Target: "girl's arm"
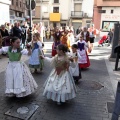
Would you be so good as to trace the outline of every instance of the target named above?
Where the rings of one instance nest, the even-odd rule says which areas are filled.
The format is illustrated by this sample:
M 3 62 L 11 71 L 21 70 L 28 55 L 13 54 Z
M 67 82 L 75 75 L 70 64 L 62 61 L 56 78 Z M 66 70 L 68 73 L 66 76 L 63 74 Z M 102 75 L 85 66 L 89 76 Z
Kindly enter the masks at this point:
M 7 53 L 9 48 L 9 46 L 5 46 L 7 47 L 2 47 L 0 50 L 0 54 L 5 53 Z
M 37 43 L 39 47 L 40 50 L 42 47 L 42 42 L 38 41 Z
M 47 60 L 48 62 L 52 62 L 54 60 L 54 56 L 53 58 L 45 57 L 41 55 L 40 54 L 40 58 L 43 59 Z
M 23 49 L 21 52 L 22 55 L 31 55 L 32 52 L 31 49 Z
M 42 47 L 42 42 L 38 41 L 37 43 L 39 47 L 41 53 L 44 57 L 44 55 Z

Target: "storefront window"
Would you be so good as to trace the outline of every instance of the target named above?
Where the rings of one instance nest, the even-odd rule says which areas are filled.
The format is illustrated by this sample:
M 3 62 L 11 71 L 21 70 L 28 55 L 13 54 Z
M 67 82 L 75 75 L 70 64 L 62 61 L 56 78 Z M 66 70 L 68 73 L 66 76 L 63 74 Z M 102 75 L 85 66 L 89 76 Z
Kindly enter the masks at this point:
M 111 30 L 110 29 L 114 28 L 114 24 L 118 22 L 119 21 L 103 21 L 102 24 L 102 30 L 103 32 L 107 32 Z

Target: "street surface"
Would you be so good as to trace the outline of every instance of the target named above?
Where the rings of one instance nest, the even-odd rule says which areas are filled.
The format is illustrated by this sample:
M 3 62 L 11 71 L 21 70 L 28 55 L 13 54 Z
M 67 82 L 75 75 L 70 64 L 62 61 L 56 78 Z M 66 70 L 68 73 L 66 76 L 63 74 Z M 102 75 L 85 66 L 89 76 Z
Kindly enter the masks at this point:
M 113 103 L 115 98 L 115 94 L 116 90 L 117 81 L 120 80 L 120 76 L 119 71 L 115 72 L 114 70 L 113 72 L 114 66 L 114 62 L 107 61 L 111 51 L 111 47 L 97 47 L 97 44 L 94 49 L 90 55 L 89 55 L 91 63 L 91 64 L 90 68 L 82 71 L 82 78 L 79 84 L 75 85 L 77 86 L 77 97 L 74 99 L 60 106 L 50 100 L 48 100 L 42 96 L 43 90 L 43 85 L 49 74 L 52 68 L 50 67 L 50 63 L 49 63 L 45 61 L 45 65 L 44 69 L 42 73 L 34 74 L 33 75 L 39 87 L 36 93 L 30 96 L 23 98 L 9 98 L 5 97 L 4 92 L 4 72 L 7 65 L 8 59 L 9 58 L 3 57 L 0 61 L 0 92 L 0 120 L 20 120 L 20 119 L 12 117 L 5 115 L 5 111 L 6 112 L 11 108 L 16 106 L 21 107 L 26 105 L 29 103 L 33 103 L 38 105 L 39 107 L 35 113 L 31 116 L 30 120 L 110 120 L 111 118 L 113 107 Z M 45 42 L 45 46 L 44 51 L 45 51 L 45 55 L 50 57 L 51 53 L 51 48 L 52 42 L 48 40 L 49 41 Z M 29 57 L 25 56 L 21 59 L 27 63 L 28 63 L 28 58 Z M 116 83 L 114 86 L 112 83 Z

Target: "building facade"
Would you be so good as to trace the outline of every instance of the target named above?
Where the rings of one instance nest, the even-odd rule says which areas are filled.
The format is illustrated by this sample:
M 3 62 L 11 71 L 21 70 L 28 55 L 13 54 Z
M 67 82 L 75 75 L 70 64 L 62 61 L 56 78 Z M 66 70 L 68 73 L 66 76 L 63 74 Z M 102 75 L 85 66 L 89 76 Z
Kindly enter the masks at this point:
M 25 20 L 25 16 L 28 16 L 28 14 L 25 3 L 25 0 L 11 0 L 10 11 L 10 22 L 13 23 L 16 21 L 19 21 L 20 22 Z
M 79 27 L 85 26 L 89 28 L 92 23 L 93 11 L 93 5 L 94 1 L 92 0 L 72 0 L 71 5 L 72 6 L 71 9 L 71 18 L 70 16 L 71 19 L 71 23 L 74 27 L 76 29 Z
M 10 22 L 10 18 L 9 7 L 11 3 L 11 1 L 9 0 L 0 0 L 0 26 L 1 24 L 5 24 L 5 22 L 9 22 L 8 23 Z
M 93 21 L 96 28 L 101 30 L 101 32 L 105 34 L 106 32 L 106 35 L 109 30 L 110 32 L 110 29 L 114 28 L 114 23 L 115 23 L 120 21 L 120 13 L 119 15 L 120 11 L 120 1 L 118 0 L 94 0 L 94 8 Z
M 37 23 L 41 21 L 43 22 L 45 26 L 49 26 L 54 27 L 59 26 L 63 26 L 63 27 L 68 25 L 73 26 L 77 29 L 79 25 L 80 26 L 87 26 L 89 27 L 91 23 L 92 19 L 93 8 L 93 0 L 64 0 L 64 3 L 63 0 L 36 0 L 36 7 L 34 11 L 33 9 L 33 20 L 34 24 L 35 22 Z M 86 11 L 86 8 L 89 7 L 89 10 Z M 91 10 L 91 14 L 89 14 L 90 12 Z M 90 9 L 91 7 L 92 9 Z

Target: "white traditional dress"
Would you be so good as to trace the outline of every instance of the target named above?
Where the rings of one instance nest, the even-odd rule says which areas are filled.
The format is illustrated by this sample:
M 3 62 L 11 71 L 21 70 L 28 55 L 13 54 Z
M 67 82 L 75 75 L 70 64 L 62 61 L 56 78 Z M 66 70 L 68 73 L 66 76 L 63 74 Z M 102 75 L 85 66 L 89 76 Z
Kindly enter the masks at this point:
M 29 60 L 29 67 L 32 68 L 39 69 L 43 69 L 43 60 L 40 59 L 40 55 L 43 55 L 42 47 L 42 43 L 39 41 L 33 43 L 32 53 Z M 28 44 L 32 46 L 32 43 L 30 43 Z
M 51 62 L 53 66 L 54 67 L 49 76 L 46 82 L 45 83 L 44 87 L 45 87 L 43 95 L 47 97 L 47 99 L 52 99 L 53 101 L 60 102 L 65 102 L 67 100 L 72 99 L 76 97 L 76 89 L 74 81 L 72 75 L 70 74 L 69 67 L 69 63 L 70 65 L 67 55 L 63 56 L 65 57 L 59 57 L 57 54 L 55 57 L 51 58 L 46 58 L 45 56 L 45 59 Z
M 70 71 L 72 75 L 72 76 L 77 77 L 82 77 L 79 75 L 81 75 L 80 71 L 81 72 L 79 69 L 78 59 L 82 59 L 82 57 L 80 55 L 78 49 L 77 52 L 74 53 L 72 52 L 68 55 L 73 58 L 75 66 L 75 67 L 70 66 Z
M 5 93 L 7 96 L 11 96 L 22 97 L 32 94 L 36 90 L 38 86 L 30 72 L 29 69 L 26 64 L 20 61 L 21 57 L 22 54 L 27 55 L 28 53 L 28 52 L 25 48 L 24 50 L 18 49 L 12 49 L 12 47 L 3 47 L 0 49 L 0 53 L 5 52 L 7 52 L 9 57 L 9 62 L 6 70 L 5 75 L 6 88 Z

